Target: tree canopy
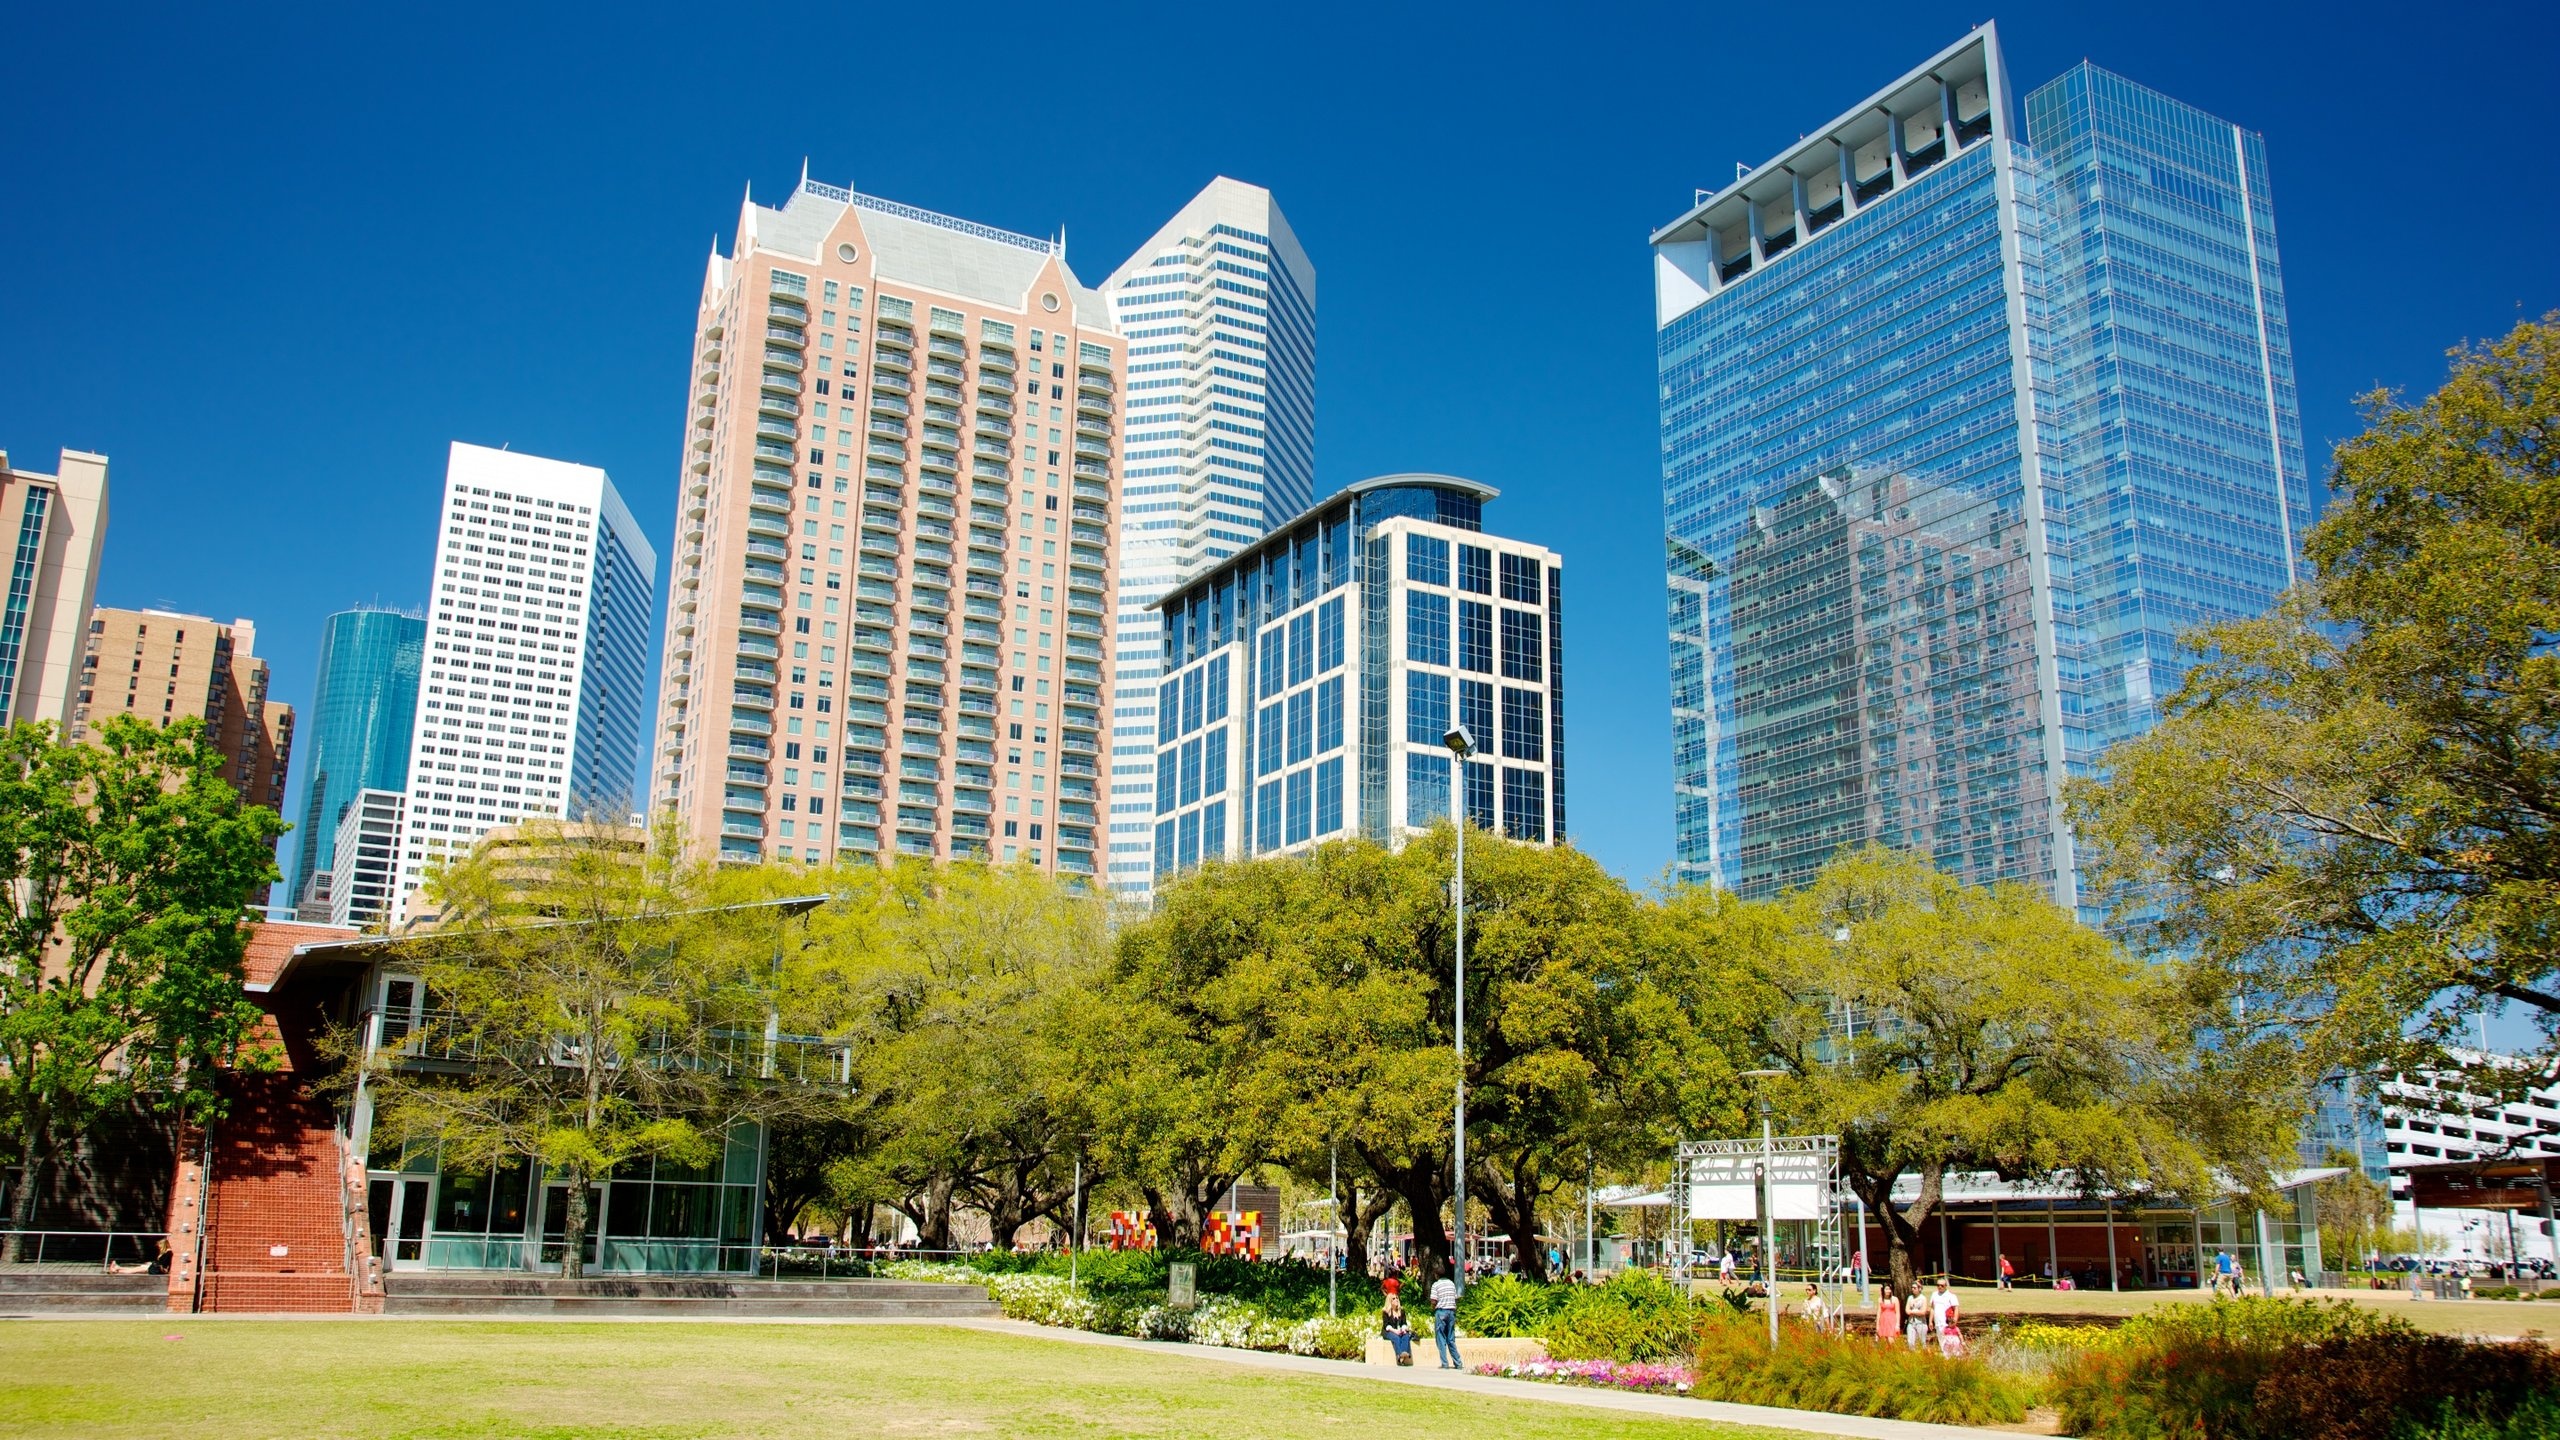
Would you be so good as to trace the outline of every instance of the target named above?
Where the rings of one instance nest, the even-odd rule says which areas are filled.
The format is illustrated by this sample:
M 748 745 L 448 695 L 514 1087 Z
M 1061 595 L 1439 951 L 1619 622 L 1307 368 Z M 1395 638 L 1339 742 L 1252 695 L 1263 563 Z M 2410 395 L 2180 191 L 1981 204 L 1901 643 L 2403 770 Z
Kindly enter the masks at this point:
M 241 990 L 247 902 L 255 888 L 278 877 L 271 854 L 283 823 L 271 809 L 245 805 L 219 773 L 223 761 L 192 718 L 159 730 L 126 715 L 101 722 L 94 743 L 63 743 L 48 724 L 20 724 L 0 733 L 0 1052 L 0 1117 L 26 1168 L 9 1219 L 13 1233 L 31 1225 L 39 1172 L 102 1108 L 131 1099 L 200 1118 L 219 1109 L 215 1067 L 236 1057 L 260 1012 Z
M 1449 887 L 1455 833 L 1444 825 L 1396 850 L 1344 841 L 1296 857 L 1205 866 L 1160 890 L 1154 915 L 1125 932 L 1117 961 L 1118 1015 L 1144 1018 L 1098 1086 L 1104 1137 L 1125 1136 L 1122 1174 L 1164 1187 L 1159 1227 L 1182 1236 L 1233 1177 L 1260 1163 L 1287 1163 L 1316 1174 L 1335 1145 L 1374 1188 L 1404 1201 L 1427 1269 L 1449 1266 L 1453 1102 L 1460 1067 L 1454 1044 L 1455 915 Z M 1732 1100 L 1726 1050 L 1705 1037 L 1730 1011 L 1708 1005 L 1686 937 L 1584 855 L 1567 848 L 1517 844 L 1482 835 L 1469 844 L 1466 1076 L 1469 1117 L 1468 1185 L 1530 1274 L 1544 1273 L 1539 1207 L 1588 1164 L 1643 1163 Z
M 437 1145 L 446 1164 L 472 1171 L 539 1161 L 565 1188 L 564 1238 L 590 1235 L 590 1183 L 643 1159 L 705 1168 L 719 1158 L 733 1126 L 778 1120 L 825 1102 L 838 1078 L 835 1046 L 783 1040 L 780 1021 L 792 994 L 787 959 L 796 923 L 783 906 L 720 906 L 706 876 L 679 863 L 665 840 L 643 846 L 610 829 L 527 821 L 514 845 L 481 848 L 435 877 L 443 925 L 398 943 L 391 964 L 408 966 L 427 989 L 427 1010 L 414 1031 L 386 1038 L 367 1069 L 379 1143 Z M 582 1273 L 586 1246 L 563 1242 L 558 1260 L 566 1277 Z M 742 1214 L 723 1224 L 723 1241 L 750 1244 Z
M 2366 397 L 2367 431 L 2336 450 L 2330 510 L 2305 539 L 2311 573 L 2270 616 L 2208 627 L 2191 638 L 2199 658 L 2149 734 L 2109 752 L 2104 779 L 2075 783 L 2071 810 L 2121 918 L 2160 949 L 2203 961 L 2234 1031 L 2284 1033 L 2322 1071 L 2443 1069 L 2456 1063 L 2446 1050 L 2485 1007 L 2514 1003 L 2539 1019 L 2549 1053 L 2560 1016 L 2560 508 L 2560 313 L 2482 347 L 2455 350 L 2447 384 L 2416 405 L 2382 392 Z
M 2195 1016 L 2176 968 L 2139 962 L 2029 886 L 1968 886 L 1914 854 L 1872 847 L 1835 856 L 1805 889 L 1761 903 L 1698 892 L 1682 905 L 1704 948 L 1752 980 L 1744 1000 L 1756 1062 L 1783 1072 L 1766 1082 L 1778 1123 L 1799 1133 L 1837 1134 L 1844 1177 L 1883 1231 L 1891 1277 L 1905 1291 L 1918 1281 L 1914 1250 L 1952 1172 L 1989 1171 L 2011 1180 L 2060 1178 L 2084 1191 L 2213 1193 L 2217 1167 L 2262 1184 L 2287 1106 L 2261 1091 L 2230 1105 L 2206 1065 L 2241 1066 L 2246 1056 L 2211 1058 L 2195 1044 Z M 1897 1203 L 1895 1188 L 1914 1179 L 1915 1194 Z

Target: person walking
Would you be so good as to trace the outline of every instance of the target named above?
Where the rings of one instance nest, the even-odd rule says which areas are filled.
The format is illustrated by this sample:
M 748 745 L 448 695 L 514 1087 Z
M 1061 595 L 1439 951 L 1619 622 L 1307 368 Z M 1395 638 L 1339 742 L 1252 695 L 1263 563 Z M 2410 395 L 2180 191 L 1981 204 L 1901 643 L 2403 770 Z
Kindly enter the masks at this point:
M 1889 1282 L 1880 1287 L 1876 1324 L 1876 1336 L 1880 1342 L 1891 1343 L 1901 1335 L 1901 1308 L 1896 1292 Z
M 1394 1350 L 1394 1363 L 1400 1367 L 1410 1367 L 1412 1363 L 1411 1353 L 1413 1326 L 1398 1294 L 1390 1291 L 1386 1294 L 1382 1311 L 1381 1333 Z
M 2013 1289 L 2014 1269 L 2009 1258 L 2004 1253 L 1999 1256 L 1997 1288 L 2006 1291 Z
M 1439 1367 L 1445 1369 L 1456 1370 L 1464 1368 L 1457 1345 L 1457 1307 L 1460 1289 L 1451 1277 L 1445 1274 L 1431 1284 L 1430 1295 L 1433 1311 L 1433 1324 Z

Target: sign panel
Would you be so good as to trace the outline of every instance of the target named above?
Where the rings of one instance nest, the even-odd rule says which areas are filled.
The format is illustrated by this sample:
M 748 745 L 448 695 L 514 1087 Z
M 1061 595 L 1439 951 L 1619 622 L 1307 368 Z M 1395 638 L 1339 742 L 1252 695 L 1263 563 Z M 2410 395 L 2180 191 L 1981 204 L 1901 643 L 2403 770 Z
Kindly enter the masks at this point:
M 1759 1217 L 1758 1178 L 1765 1163 L 1768 1171 L 1773 1215 L 1776 1220 L 1819 1220 L 1826 1214 L 1825 1197 L 1831 1178 L 1831 1161 L 1828 1155 L 1781 1151 L 1765 1157 L 1755 1152 L 1731 1152 L 1688 1155 L 1689 1218 L 1693 1220 L 1755 1220 Z
M 1754 1221 L 1759 1217 L 1759 1199 L 1755 1182 L 1747 1177 L 1741 1180 L 1702 1181 L 1693 1177 L 1689 1187 L 1689 1218 L 1693 1220 Z M 1781 1179 L 1770 1184 L 1770 1203 L 1775 1219 L 1783 1221 L 1807 1221 L 1825 1218 L 1824 1184 Z
M 1169 1283 L 1168 1303 L 1171 1308 L 1187 1310 L 1196 1306 L 1196 1264 L 1189 1262 L 1175 1262 L 1168 1265 Z

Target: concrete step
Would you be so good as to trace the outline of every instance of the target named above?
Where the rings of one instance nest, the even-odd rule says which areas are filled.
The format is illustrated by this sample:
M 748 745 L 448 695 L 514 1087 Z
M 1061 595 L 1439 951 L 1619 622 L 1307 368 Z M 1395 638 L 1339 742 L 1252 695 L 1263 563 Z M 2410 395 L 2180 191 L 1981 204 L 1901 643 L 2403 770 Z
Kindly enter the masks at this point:
M 0 1312 L 15 1313 L 68 1310 L 122 1312 L 164 1310 L 167 1304 L 167 1277 L 158 1275 L 116 1275 L 91 1271 L 26 1269 L 0 1271 Z
M 211 1269 L 204 1277 L 204 1309 L 209 1312 L 252 1313 L 348 1313 L 354 1309 L 351 1279 L 344 1273 L 229 1272 Z
M 705 1315 L 781 1318 L 880 1318 L 939 1319 L 996 1318 L 1001 1313 L 979 1286 L 891 1280 L 773 1281 L 677 1276 L 615 1276 L 563 1280 L 556 1276 L 412 1271 L 385 1276 L 385 1314 Z
M 137 1292 L 165 1293 L 167 1276 L 146 1274 L 117 1274 L 94 1269 L 25 1267 L 0 1269 L 0 1297 L 27 1291 L 63 1292 L 72 1291 L 117 1294 Z

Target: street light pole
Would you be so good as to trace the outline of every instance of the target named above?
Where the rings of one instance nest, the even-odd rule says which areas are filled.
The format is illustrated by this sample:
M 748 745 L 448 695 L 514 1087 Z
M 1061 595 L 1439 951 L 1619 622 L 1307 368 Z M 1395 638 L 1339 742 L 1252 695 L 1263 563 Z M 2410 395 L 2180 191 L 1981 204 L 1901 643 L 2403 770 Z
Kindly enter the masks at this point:
M 1776 1233 L 1777 1218 L 1774 1211 L 1774 1192 L 1771 1173 L 1774 1157 L 1773 1132 L 1773 1110 L 1764 1090 L 1759 1106 L 1763 1127 L 1763 1146 L 1761 1171 L 1762 1207 L 1765 1218 L 1763 1240 L 1765 1285 L 1768 1297 L 1769 1343 L 1773 1350 L 1777 1349 L 1780 1300 L 1777 1278 Z
M 1328 1317 L 1338 1316 L 1338 1278 L 1342 1264 L 1342 1252 L 1344 1237 L 1338 1194 L 1338 1142 L 1329 1150 L 1329 1224 L 1332 1234 L 1328 1257 Z
M 1465 812 L 1466 760 L 1474 751 L 1472 737 L 1461 724 L 1445 733 L 1443 742 L 1453 754 L 1452 815 L 1455 833 L 1455 877 L 1452 896 L 1455 915 L 1455 975 L 1453 1037 L 1457 1066 L 1454 1112 L 1453 1235 L 1455 1282 L 1462 1293 L 1467 1284 L 1466 1116 L 1465 1102 L 1465 936 L 1464 839 L 1468 824 Z
M 1769 1344 L 1773 1351 L 1779 1346 L 1778 1314 L 1781 1302 L 1778 1289 L 1776 1254 L 1776 1221 L 1771 1173 L 1774 1158 L 1773 1106 L 1768 1098 L 1765 1081 L 1785 1074 L 1782 1070 L 1762 1069 L 1742 1072 L 1742 1077 L 1760 1082 L 1758 1109 L 1763 1122 L 1763 1144 L 1758 1176 L 1759 1201 L 1762 1218 L 1762 1234 L 1764 1285 L 1768 1315 Z

